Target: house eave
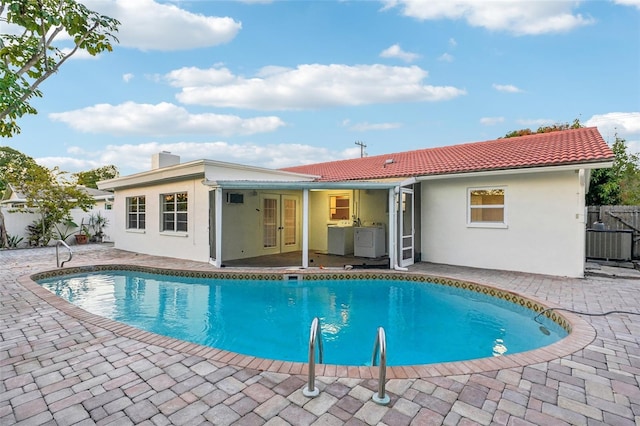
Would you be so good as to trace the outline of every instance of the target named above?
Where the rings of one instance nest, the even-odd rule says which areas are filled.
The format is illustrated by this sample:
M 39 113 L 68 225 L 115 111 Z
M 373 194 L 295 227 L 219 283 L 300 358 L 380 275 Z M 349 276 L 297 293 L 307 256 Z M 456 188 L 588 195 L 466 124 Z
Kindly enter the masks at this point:
M 156 184 L 172 182 L 201 177 L 204 177 L 205 170 L 204 163 L 204 159 L 187 163 L 183 163 L 173 166 L 166 167 L 143 172 L 135 174 L 97 182 L 98 188 L 102 190 L 114 190 L 123 189 L 140 186 L 151 183 Z
M 261 173 L 268 175 L 272 175 L 274 180 L 292 179 L 307 180 L 313 180 L 318 178 L 318 176 L 296 173 L 245 165 L 209 160 L 199 160 L 156 169 L 135 174 L 103 181 L 97 183 L 99 189 L 106 190 L 118 190 L 153 184 L 161 184 L 193 179 L 199 179 L 206 178 L 207 170 L 216 167 L 227 169 Z

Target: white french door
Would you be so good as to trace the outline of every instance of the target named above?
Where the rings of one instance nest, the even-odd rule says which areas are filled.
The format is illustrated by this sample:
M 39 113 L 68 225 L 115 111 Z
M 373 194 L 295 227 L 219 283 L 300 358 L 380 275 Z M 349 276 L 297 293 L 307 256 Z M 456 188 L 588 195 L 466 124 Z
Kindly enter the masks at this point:
M 281 253 L 300 250 L 299 232 L 300 228 L 299 223 L 299 197 L 287 195 L 269 194 L 265 194 L 261 196 L 262 226 L 262 245 L 264 250 L 270 254 Z
M 412 188 L 406 187 L 401 187 L 398 195 L 397 206 L 398 228 L 397 234 L 399 238 L 398 250 L 399 266 L 404 267 L 414 264 L 414 243 L 415 225 L 414 192 Z

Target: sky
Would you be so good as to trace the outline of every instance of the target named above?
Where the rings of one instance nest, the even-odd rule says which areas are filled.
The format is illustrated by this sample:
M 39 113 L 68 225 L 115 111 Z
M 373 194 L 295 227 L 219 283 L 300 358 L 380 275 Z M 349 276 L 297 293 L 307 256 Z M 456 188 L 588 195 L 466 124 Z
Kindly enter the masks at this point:
M 611 144 L 617 135 L 627 140 L 628 152 L 640 152 L 640 0 L 534 1 L 297 0 L 221 1 L 81 0 L 87 7 L 121 21 L 114 50 L 95 57 L 77 53 L 40 86 L 43 96 L 31 102 L 39 114 L 20 119 L 21 134 L 0 141 L 51 168 L 55 166 L 72 173 L 114 164 L 123 176 L 151 169 L 151 156 L 164 150 L 180 156 L 182 161 L 208 159 L 271 168 L 276 168 L 496 139 L 513 130 L 579 120 L 585 126 L 597 126 L 605 140 Z M 62 38 L 57 45 L 66 49 L 71 43 Z M 14 31 L 2 22 L 0 32 Z

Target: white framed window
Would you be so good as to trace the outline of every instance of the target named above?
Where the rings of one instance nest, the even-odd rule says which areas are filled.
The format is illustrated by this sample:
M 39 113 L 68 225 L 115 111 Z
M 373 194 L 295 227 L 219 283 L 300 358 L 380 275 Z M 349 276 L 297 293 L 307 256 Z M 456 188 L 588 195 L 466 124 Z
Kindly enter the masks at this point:
M 329 220 L 347 220 L 351 218 L 350 205 L 350 199 L 349 195 L 331 195 L 329 198 Z
M 163 194 L 161 196 L 161 231 L 166 232 L 187 232 L 188 218 L 188 196 L 186 192 L 179 193 Z
M 146 200 L 145 196 L 136 196 L 132 197 L 126 197 L 127 219 L 127 229 L 135 229 L 144 230 L 146 225 Z
M 467 202 L 468 206 L 467 225 L 471 227 L 484 227 L 507 228 L 506 201 L 506 187 L 482 187 L 480 188 L 468 188 L 468 193 Z

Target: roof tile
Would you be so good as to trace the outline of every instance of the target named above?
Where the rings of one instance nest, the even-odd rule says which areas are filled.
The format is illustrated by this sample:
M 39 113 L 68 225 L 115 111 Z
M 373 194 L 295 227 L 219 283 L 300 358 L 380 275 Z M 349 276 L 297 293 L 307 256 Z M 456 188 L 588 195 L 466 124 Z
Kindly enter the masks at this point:
M 596 128 L 590 127 L 532 135 L 417 150 L 360 158 L 291 167 L 282 170 L 321 176 L 320 181 L 334 181 L 374 179 L 436 175 L 523 168 L 553 166 L 611 161 L 615 156 Z

